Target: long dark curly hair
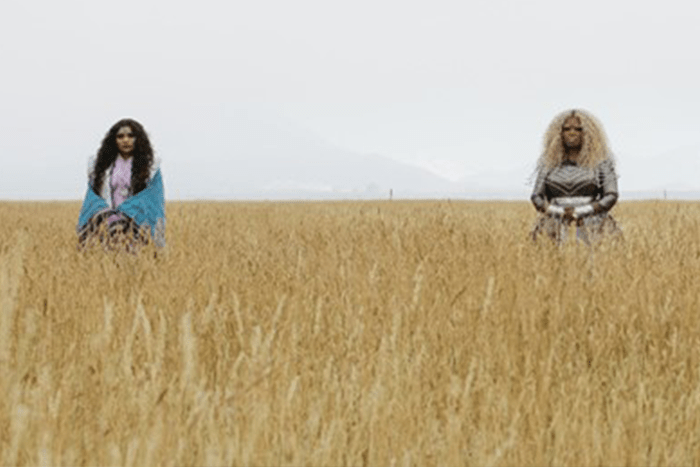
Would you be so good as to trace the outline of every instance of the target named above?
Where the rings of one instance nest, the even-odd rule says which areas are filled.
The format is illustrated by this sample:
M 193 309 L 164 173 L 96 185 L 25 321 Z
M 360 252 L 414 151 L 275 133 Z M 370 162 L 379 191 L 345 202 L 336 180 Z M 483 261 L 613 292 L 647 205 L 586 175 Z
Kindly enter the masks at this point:
M 131 181 L 132 194 L 138 193 L 146 187 L 154 159 L 153 152 L 147 133 L 140 123 L 130 118 L 124 118 L 115 123 L 106 134 L 101 144 L 93 170 L 90 174 L 93 191 L 99 195 L 104 182 L 105 172 L 114 162 L 119 154 L 116 142 L 116 135 L 120 128 L 128 125 L 135 137 L 135 144 L 133 154 Z

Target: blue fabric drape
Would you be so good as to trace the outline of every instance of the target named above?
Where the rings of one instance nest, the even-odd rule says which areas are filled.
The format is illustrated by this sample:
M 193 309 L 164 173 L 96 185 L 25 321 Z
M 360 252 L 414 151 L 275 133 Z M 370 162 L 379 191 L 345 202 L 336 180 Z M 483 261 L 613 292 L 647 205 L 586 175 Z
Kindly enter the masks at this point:
M 79 231 L 84 228 L 90 219 L 99 212 L 110 208 L 109 207 L 106 201 L 95 193 L 89 183 L 79 216 L 78 223 L 76 230 Z
M 152 237 L 155 241 L 156 246 L 161 247 L 165 245 L 164 231 L 165 227 L 165 206 L 162 176 L 159 168 L 144 190 L 128 198 L 114 210 L 129 216 L 137 225 L 142 226 L 146 225 L 150 227 Z M 102 211 L 110 208 L 105 200 L 96 194 L 89 184 L 79 216 L 77 231 L 83 229 L 92 217 Z

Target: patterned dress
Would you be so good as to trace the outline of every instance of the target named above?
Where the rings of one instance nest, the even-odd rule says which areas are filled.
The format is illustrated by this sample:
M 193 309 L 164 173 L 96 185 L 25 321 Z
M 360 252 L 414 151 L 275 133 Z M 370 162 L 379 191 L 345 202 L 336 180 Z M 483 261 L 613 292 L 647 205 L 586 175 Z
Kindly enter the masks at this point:
M 109 174 L 109 187 L 111 195 L 111 208 L 115 209 L 125 201 L 131 194 L 131 177 L 133 158 L 125 159 L 118 155 Z M 119 213 L 115 213 L 110 215 L 107 220 L 110 226 L 115 223 L 125 221 L 124 216 Z
M 618 226 L 609 212 L 618 199 L 617 178 L 612 160 L 605 160 L 593 168 L 582 167 L 571 161 L 566 161 L 552 169 L 541 170 L 538 175 L 531 199 L 536 209 L 542 213 L 532 232 L 533 240 L 543 233 L 558 243 L 564 242 L 568 236 L 569 226 L 576 225 L 577 238 L 589 244 L 605 233 L 619 233 Z M 566 208 L 570 208 L 574 211 L 571 219 L 565 219 L 564 213 Z

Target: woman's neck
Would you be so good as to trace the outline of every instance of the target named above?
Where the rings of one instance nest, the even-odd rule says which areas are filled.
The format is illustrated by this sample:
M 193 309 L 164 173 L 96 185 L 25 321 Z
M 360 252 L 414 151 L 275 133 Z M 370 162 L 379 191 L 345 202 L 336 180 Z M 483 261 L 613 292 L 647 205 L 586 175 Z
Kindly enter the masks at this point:
M 567 148 L 564 153 L 564 161 L 576 162 L 578 160 L 580 152 L 580 148 L 570 148 L 572 149 Z

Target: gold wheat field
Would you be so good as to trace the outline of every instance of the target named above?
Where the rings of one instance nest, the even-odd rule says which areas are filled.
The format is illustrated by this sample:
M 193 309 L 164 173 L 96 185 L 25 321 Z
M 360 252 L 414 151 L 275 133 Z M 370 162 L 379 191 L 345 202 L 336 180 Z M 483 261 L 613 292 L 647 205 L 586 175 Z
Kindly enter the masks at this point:
M 76 251 L 75 225 L 80 203 L 0 203 L 0 465 L 131 466 L 467 466 L 700 465 L 700 204 L 675 202 L 621 202 L 613 212 L 625 232 L 622 240 L 605 242 L 594 250 L 573 241 L 560 248 L 528 240 L 535 213 L 528 203 L 386 201 L 306 203 L 168 203 L 167 248 L 155 257 L 149 248 L 137 255 Z

